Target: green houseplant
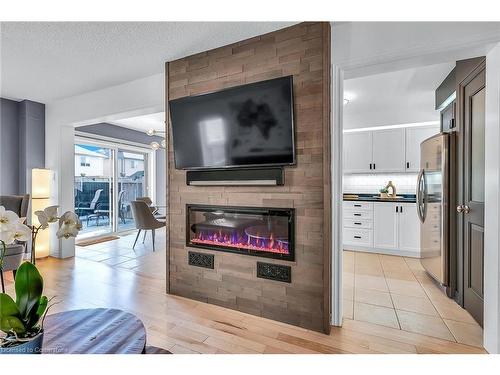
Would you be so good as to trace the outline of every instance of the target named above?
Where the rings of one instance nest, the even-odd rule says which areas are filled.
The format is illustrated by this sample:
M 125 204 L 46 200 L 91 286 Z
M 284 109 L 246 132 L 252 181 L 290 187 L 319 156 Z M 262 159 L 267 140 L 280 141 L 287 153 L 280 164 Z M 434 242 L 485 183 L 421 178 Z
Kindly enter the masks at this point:
M 15 301 L 8 295 L 0 292 L 0 332 L 4 332 L 3 338 L 0 333 L 0 353 L 15 354 L 21 354 L 40 353 L 43 342 L 43 321 L 50 306 L 47 297 L 42 295 L 43 289 L 43 279 L 35 265 L 29 262 L 25 262 L 17 269 L 15 281 L 16 300 Z M 51 206 L 42 211 L 36 211 L 40 225 L 31 227 L 24 225 L 20 220 L 17 214 L 0 206 L 0 268 L 7 250 L 6 246 L 17 241 L 27 242 L 31 237 L 33 244 L 33 254 L 37 231 L 47 229 L 50 223 L 59 222 L 59 228 L 57 232 L 57 238 L 75 238 L 81 228 L 81 223 L 78 217 L 73 213 L 68 211 L 60 217 L 57 214 L 57 206 Z
M 0 293 L 0 330 L 6 334 L 5 337 L 0 338 L 0 353 L 6 353 L 10 354 L 19 353 L 25 354 L 36 353 L 40 353 L 43 341 L 43 321 L 48 309 L 49 300 L 46 296 L 42 295 L 43 289 L 43 279 L 36 267 L 31 262 L 24 262 L 17 271 L 15 282 L 16 300 L 14 301 L 8 294 Z

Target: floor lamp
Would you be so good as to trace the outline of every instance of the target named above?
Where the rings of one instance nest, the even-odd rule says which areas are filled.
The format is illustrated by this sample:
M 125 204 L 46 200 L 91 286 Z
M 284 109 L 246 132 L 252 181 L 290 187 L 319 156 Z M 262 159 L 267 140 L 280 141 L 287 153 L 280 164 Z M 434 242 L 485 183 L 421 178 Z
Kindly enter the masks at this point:
M 37 217 L 35 214 L 36 211 L 43 210 L 50 205 L 51 189 L 51 185 L 53 177 L 53 171 L 46 169 L 32 169 L 32 207 L 31 214 L 32 224 L 36 226 L 40 225 Z M 50 230 L 41 230 L 36 237 L 36 245 L 32 248 L 36 248 L 36 254 L 32 254 L 32 263 L 37 259 L 47 257 L 50 252 Z

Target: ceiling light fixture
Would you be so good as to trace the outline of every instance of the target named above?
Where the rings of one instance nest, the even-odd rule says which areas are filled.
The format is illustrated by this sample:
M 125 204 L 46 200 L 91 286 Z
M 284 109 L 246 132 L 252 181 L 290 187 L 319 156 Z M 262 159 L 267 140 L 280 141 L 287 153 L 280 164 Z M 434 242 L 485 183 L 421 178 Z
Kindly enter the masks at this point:
M 160 149 L 161 148 L 166 149 L 167 147 L 167 143 L 165 138 L 166 132 L 164 131 L 159 131 L 154 129 L 150 129 L 145 132 L 149 136 L 158 136 L 163 137 L 163 138 L 160 142 L 156 141 L 151 142 L 150 145 L 151 149 L 156 150 Z

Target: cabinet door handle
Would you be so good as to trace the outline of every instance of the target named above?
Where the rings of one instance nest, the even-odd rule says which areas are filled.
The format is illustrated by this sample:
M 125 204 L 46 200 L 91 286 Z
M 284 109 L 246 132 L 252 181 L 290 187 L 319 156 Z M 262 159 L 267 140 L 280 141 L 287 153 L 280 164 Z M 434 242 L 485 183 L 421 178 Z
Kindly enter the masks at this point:
M 354 213 L 354 216 L 361 216 L 361 214 L 359 213 Z
M 396 206 L 396 213 L 398 213 L 398 206 Z
M 409 169 L 410 168 L 410 164 L 408 161 L 406 164 L 406 168 Z
M 362 223 L 358 222 L 354 222 L 355 225 L 362 225 Z
M 354 207 L 362 207 L 361 204 L 354 204 Z
M 404 212 L 403 211 L 403 206 L 400 206 L 400 213 Z
M 372 164 L 370 162 L 370 170 L 372 170 Z
M 354 236 L 354 238 L 359 239 L 363 238 L 360 236 Z

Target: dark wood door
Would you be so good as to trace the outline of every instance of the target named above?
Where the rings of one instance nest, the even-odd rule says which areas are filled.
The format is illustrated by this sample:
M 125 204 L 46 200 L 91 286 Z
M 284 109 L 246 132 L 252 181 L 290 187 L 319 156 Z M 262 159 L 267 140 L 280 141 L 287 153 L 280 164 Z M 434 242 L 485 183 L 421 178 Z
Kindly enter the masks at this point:
M 484 183 L 485 179 L 485 64 L 481 62 L 460 85 L 461 94 L 462 126 L 460 137 L 462 137 L 462 178 L 461 182 L 463 185 L 461 197 L 457 210 L 461 224 L 463 264 L 463 307 L 470 312 L 477 322 L 482 325 L 483 319 L 484 265 L 484 200 L 485 188 Z

